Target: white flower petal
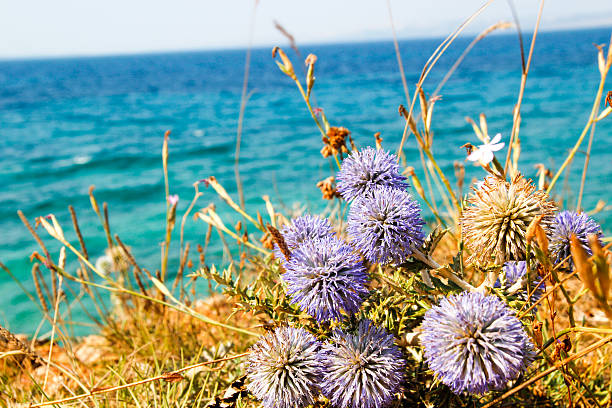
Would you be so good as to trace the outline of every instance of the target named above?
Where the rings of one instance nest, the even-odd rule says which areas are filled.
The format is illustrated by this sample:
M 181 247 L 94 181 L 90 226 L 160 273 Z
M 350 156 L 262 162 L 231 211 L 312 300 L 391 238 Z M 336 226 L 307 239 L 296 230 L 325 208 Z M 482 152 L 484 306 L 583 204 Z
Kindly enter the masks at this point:
M 467 160 L 474 161 L 480 161 L 482 150 L 478 149 L 476 150 L 474 150 L 467 158 Z
M 505 145 L 505 144 L 503 141 L 502 143 L 492 144 L 488 146 L 488 150 L 489 150 L 493 152 L 501 150 Z
M 485 165 L 489 163 L 493 160 L 494 156 L 493 152 L 488 149 L 483 149 L 479 150 L 482 152 L 481 155 L 480 160 L 479 160 L 481 164 Z
M 498 143 L 501 139 L 502 136 L 501 133 L 497 133 L 492 140 L 491 140 L 489 144 L 494 144 Z

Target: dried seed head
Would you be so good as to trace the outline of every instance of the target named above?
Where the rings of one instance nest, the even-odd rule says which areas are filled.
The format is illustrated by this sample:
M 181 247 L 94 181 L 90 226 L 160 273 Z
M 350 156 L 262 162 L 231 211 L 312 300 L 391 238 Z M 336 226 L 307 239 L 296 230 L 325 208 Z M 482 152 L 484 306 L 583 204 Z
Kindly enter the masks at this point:
M 510 183 L 499 178 L 490 176 L 485 178 L 478 188 L 474 190 L 468 199 L 469 206 L 464 210 L 461 219 L 462 234 L 466 247 L 472 252 L 468 262 L 487 263 L 493 261 L 498 265 L 510 260 L 525 260 L 527 228 L 535 218 L 542 216 L 540 226 L 547 231 L 552 221 L 556 207 L 545 192 L 536 190 L 535 186 L 530 179 L 524 179 L 519 173 Z
M 330 155 L 342 153 L 348 153 L 348 149 L 346 147 L 346 138 L 349 136 L 350 132 L 349 130 L 343 127 L 330 127 L 327 132 L 326 136 L 322 137 L 322 140 L 325 145 L 321 150 L 322 157 L 329 157 Z
M 262 242 L 263 247 L 267 249 L 272 250 L 274 249 L 274 239 L 270 233 L 269 231 L 266 231 L 262 237 L 260 239 L 261 244 Z
M 318 182 L 317 186 L 321 191 L 324 199 L 328 200 L 332 200 L 337 197 L 341 197 L 335 186 L 335 177 L 331 176 L 327 178 Z
M 542 347 L 543 342 L 543 338 L 542 329 L 543 323 L 537 320 L 534 320 L 532 325 L 532 329 L 534 334 L 534 338 L 537 346 L 540 350 Z
M 282 234 L 275 228 L 269 224 L 267 224 L 267 228 L 271 235 L 274 241 L 279 248 L 281 252 L 288 261 L 291 256 L 291 252 L 288 247 Z
M 377 150 L 381 150 L 382 148 L 382 142 L 383 140 L 381 136 L 380 132 L 376 132 L 374 135 L 376 146 Z
M 408 113 L 405 107 L 401 104 L 400 104 L 398 108 L 398 113 L 403 117 L 406 119 L 408 119 Z

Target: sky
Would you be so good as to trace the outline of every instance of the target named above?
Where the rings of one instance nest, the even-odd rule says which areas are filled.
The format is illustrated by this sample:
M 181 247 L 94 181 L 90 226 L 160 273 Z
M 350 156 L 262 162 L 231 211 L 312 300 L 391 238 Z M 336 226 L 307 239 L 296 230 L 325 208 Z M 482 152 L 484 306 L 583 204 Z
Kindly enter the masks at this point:
M 378 40 L 391 38 L 392 34 L 387 0 L 258 0 L 183 0 L 0 0 L 0 59 L 57 56 L 98 55 L 231 48 L 245 48 L 251 39 L 255 46 L 286 45 L 287 41 L 273 25 L 276 20 L 302 44 Z M 484 4 L 485 0 L 389 0 L 396 30 L 399 38 L 436 37 L 447 35 Z M 612 27 L 612 0 L 547 0 L 541 25 L 542 30 L 595 27 Z M 509 21 L 513 18 L 507 0 L 494 0 L 491 4 L 465 32 L 474 35 L 497 21 Z M 537 15 L 539 0 L 513 0 L 524 32 L 532 29 Z M 254 11 L 255 15 L 252 38 L 249 32 Z

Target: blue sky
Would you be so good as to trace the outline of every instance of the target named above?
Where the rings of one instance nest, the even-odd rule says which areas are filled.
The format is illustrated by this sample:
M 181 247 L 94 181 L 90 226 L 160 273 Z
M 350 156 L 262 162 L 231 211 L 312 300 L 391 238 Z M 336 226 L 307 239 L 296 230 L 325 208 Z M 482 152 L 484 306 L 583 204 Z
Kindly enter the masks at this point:
M 249 41 L 249 27 L 255 0 L 50 0 L 0 0 L 0 58 L 76 55 L 90 55 L 246 47 Z M 345 41 L 358 41 L 390 38 L 391 34 L 387 0 L 259 0 L 256 10 L 253 43 L 260 46 L 285 45 L 287 40 L 274 28 L 273 20 L 278 20 L 296 39 L 298 44 Z M 483 4 L 484 0 L 391 0 L 395 26 L 401 38 L 426 37 L 446 35 Z M 605 26 L 612 27 L 612 0 L 548 0 L 544 7 L 543 30 Z M 507 0 L 495 1 L 469 29 L 467 33 L 475 33 L 498 21 L 512 19 Z M 514 0 L 524 31 L 533 26 L 539 3 L 537 0 Z

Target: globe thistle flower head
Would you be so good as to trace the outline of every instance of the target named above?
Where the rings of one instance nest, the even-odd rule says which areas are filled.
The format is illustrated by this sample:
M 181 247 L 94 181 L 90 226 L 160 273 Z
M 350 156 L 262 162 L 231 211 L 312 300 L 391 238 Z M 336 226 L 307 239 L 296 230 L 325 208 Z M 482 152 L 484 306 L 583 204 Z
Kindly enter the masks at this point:
M 265 408 L 286 408 L 303 407 L 313 404 L 320 391 L 319 384 L 322 377 L 321 364 L 321 343 L 311 334 L 301 328 L 279 327 L 274 331 L 262 336 L 256 344 L 252 346 L 247 365 L 247 389 L 256 397 L 261 400 Z
M 405 361 L 399 348 L 395 346 L 393 336 L 383 329 L 375 326 L 368 320 L 361 320 L 355 335 L 336 330 L 333 334 L 330 343 L 324 343 L 322 392 L 330 401 L 332 406 L 340 408 L 379 408 L 388 404 L 401 386 Z
M 510 308 L 495 296 L 486 296 L 480 293 L 465 292 L 445 298 L 426 312 L 422 325 L 421 343 L 429 366 L 444 384 L 450 387 L 454 393 L 482 394 L 490 390 L 502 389 L 510 381 L 516 379 L 533 360 L 534 355 L 531 343 L 524 331 L 521 323 Z
M 403 190 L 407 189 L 408 185 L 405 176 L 401 176 L 397 156 L 380 149 L 374 149 L 370 147 L 366 147 L 360 151 L 355 151 L 342 162 L 342 166 L 336 177 L 338 191 L 346 201 L 351 201 L 370 191 L 376 186 L 386 186 Z
M 331 225 L 328 219 L 307 214 L 293 219 L 289 225 L 286 225 L 282 228 L 281 233 L 289 249 L 291 250 L 295 249 L 298 245 L 307 240 L 325 237 L 334 235 L 333 227 Z M 276 243 L 274 245 L 274 256 L 284 264 L 286 262 L 286 258 Z
M 343 313 L 351 315 L 357 312 L 368 292 L 367 286 L 368 278 L 365 268 L 359 257 L 348 244 L 334 236 L 327 236 L 322 238 L 305 241 L 294 250 L 290 259 L 285 265 L 286 271 L 282 276 L 287 285 L 287 293 L 293 302 L 298 304 L 300 308 L 320 322 L 342 319 Z
M 588 235 L 595 234 L 601 239 L 602 235 L 601 227 L 591 218 L 584 213 L 571 211 L 561 211 L 554 219 L 550 241 L 550 249 L 555 263 L 564 263 L 564 270 L 570 273 L 573 269 L 573 262 L 570 251 L 570 237 L 574 233 L 590 257 L 593 254 L 589 244 Z
M 543 215 L 540 225 L 547 231 L 554 217 L 555 205 L 544 191 L 537 191 L 531 180 L 525 179 L 519 174 L 509 182 L 493 176 L 486 177 L 479 187 L 475 189 L 468 199 L 468 205 L 464 210 L 460 220 L 464 243 L 472 254 L 467 262 L 488 263 L 492 261 L 499 265 L 511 260 L 524 260 L 526 255 L 526 234 L 528 226 L 538 216 Z
M 352 244 L 369 262 L 392 263 L 400 263 L 407 259 L 412 253 L 412 247 L 418 247 L 422 245 L 424 236 L 423 231 L 424 222 L 420 214 L 420 205 L 405 191 L 385 186 L 378 186 L 354 202 L 349 211 L 347 229 Z
M 526 276 L 527 272 L 526 261 L 509 261 L 504 264 L 502 275 L 497 280 L 494 285 L 495 288 L 499 288 L 505 291 L 509 289 L 517 282 L 521 281 Z M 541 278 L 537 278 L 527 286 L 526 288 L 518 292 L 519 298 L 530 303 L 535 303 L 541 298 L 545 291 L 545 284 L 541 282 Z

